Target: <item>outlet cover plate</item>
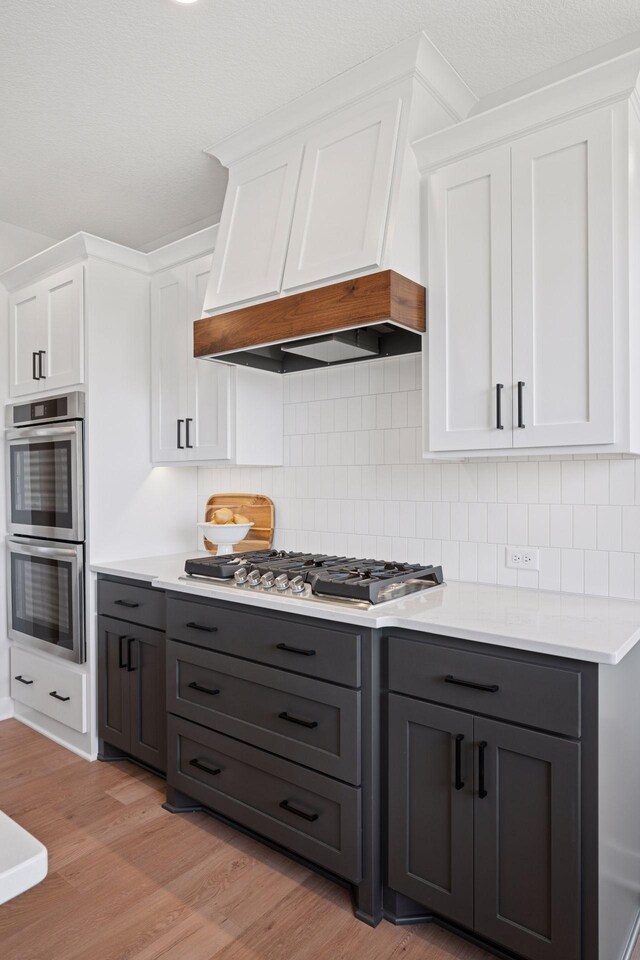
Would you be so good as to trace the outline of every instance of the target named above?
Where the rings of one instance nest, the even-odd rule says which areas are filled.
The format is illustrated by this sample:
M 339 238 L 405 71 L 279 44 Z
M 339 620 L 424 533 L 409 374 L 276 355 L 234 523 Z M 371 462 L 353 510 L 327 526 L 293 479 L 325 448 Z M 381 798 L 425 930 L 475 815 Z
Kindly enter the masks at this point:
M 523 547 L 507 546 L 505 549 L 506 553 L 505 557 L 506 567 L 518 570 L 539 570 L 539 549 L 535 547 Z

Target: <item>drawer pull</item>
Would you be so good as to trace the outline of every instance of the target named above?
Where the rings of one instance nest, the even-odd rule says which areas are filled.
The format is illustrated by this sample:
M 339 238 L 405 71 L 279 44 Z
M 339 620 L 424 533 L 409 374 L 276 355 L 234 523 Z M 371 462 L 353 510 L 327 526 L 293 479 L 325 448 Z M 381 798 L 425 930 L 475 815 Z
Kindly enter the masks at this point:
M 459 733 L 455 738 L 455 789 L 460 790 L 464 788 L 465 784 L 462 779 L 461 760 L 461 746 L 465 736 Z
M 188 684 L 188 688 L 214 696 L 220 693 L 220 689 L 214 689 L 203 686 L 199 684 L 195 681 Z
M 139 602 L 123 599 L 114 600 L 114 604 L 133 609 L 133 608 L 137 608 L 141 605 Z
M 207 632 L 212 633 L 217 632 L 218 628 L 215 626 L 209 626 L 197 623 L 198 622 L 189 622 L 185 625 L 189 628 L 203 632 Z
M 295 647 L 288 645 L 284 643 L 277 644 L 277 649 L 282 650 L 293 653 L 306 656 L 313 656 L 317 653 L 315 650 Z
M 61 696 L 56 692 L 58 691 L 53 691 L 49 693 L 50 696 L 60 701 L 65 702 L 69 701 L 71 699 L 70 696 Z
M 310 814 L 292 805 L 288 800 L 280 802 L 279 806 L 287 811 L 300 817 L 310 822 L 315 822 L 320 815 L 316 813 Z
M 488 745 L 487 741 L 481 741 L 479 745 L 479 784 L 478 795 L 480 799 L 486 798 L 488 794 L 485 785 L 485 752 Z
M 318 721 L 310 721 L 290 715 L 285 711 L 278 714 L 279 718 L 300 726 L 311 729 L 318 727 Z
M 455 684 L 487 692 L 494 693 L 499 691 L 499 684 L 484 684 L 457 678 L 452 675 L 447 675 L 444 679 L 446 683 Z
M 17 675 L 14 679 L 19 682 L 20 682 L 25 685 L 31 685 L 35 682 L 33 680 L 29 680 L 25 679 L 22 675 Z
M 212 776 L 220 774 L 222 772 L 221 768 L 214 768 L 209 766 L 198 759 L 195 758 L 188 762 L 192 766 Z

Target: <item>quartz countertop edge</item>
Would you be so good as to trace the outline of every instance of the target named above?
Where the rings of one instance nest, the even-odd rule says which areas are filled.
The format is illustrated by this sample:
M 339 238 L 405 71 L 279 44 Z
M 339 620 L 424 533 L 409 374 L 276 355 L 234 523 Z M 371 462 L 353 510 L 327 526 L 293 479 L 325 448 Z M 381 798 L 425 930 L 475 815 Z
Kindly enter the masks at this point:
M 161 589 L 330 621 L 377 629 L 398 629 L 435 634 L 530 652 L 613 665 L 618 664 L 640 639 L 640 601 L 457 581 L 381 605 L 363 609 L 337 603 L 284 597 L 239 587 L 183 579 L 185 560 L 209 554 L 193 552 L 90 564 L 93 573 L 137 580 Z

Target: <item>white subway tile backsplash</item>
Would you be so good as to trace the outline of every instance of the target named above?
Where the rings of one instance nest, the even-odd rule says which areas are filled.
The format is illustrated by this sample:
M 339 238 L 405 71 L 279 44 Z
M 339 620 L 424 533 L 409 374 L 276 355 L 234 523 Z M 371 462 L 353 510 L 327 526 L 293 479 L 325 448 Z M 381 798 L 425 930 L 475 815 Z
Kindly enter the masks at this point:
M 207 467 L 198 469 L 197 502 L 198 519 L 203 518 L 207 497 L 216 491 L 262 492 L 274 498 L 276 509 L 275 547 L 443 564 L 445 578 L 640 599 L 640 460 L 617 455 L 516 457 L 451 462 L 423 461 L 421 443 L 422 398 L 419 356 L 405 356 L 286 375 L 284 379 L 284 467 Z M 539 547 L 539 571 L 516 571 L 506 567 L 505 545 Z

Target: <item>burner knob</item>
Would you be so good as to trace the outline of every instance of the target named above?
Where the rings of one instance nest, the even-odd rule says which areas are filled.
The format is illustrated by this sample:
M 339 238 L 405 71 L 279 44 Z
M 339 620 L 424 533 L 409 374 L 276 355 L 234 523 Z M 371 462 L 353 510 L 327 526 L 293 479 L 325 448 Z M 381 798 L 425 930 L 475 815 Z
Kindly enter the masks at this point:
M 291 591 L 295 594 L 304 592 L 305 585 L 304 581 L 302 577 L 298 575 L 292 578 L 290 582 Z
M 242 566 L 234 572 L 234 579 L 237 584 L 242 585 L 247 582 L 247 571 L 246 567 Z
M 260 585 L 261 580 L 261 576 L 258 570 L 253 570 L 249 572 L 247 579 L 248 585 L 251 587 L 255 587 Z
M 284 573 L 277 576 L 275 580 L 276 587 L 280 591 L 284 591 L 288 589 L 289 585 L 289 580 L 287 574 Z
M 265 589 L 269 589 L 273 587 L 275 582 L 275 577 L 273 571 L 268 571 L 262 575 L 261 580 L 262 585 Z

